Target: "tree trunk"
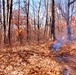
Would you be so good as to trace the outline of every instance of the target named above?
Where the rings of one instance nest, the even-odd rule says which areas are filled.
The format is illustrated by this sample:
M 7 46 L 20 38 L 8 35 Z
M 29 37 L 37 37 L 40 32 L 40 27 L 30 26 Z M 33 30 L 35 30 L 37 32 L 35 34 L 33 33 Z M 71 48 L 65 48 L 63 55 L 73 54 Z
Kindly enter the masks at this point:
M 33 5 L 33 9 L 34 19 L 34 41 L 36 38 L 36 27 L 35 16 L 35 5 L 34 0 L 32 0 Z
M 1 21 L 1 0 L 0 1 L 0 23 Z
M 48 1 L 47 0 L 43 0 L 45 1 L 45 5 L 46 15 L 45 27 L 44 34 L 45 39 L 47 39 L 48 32 L 47 34 L 48 30 Z
M 8 27 L 9 25 L 8 34 L 9 43 L 10 45 L 11 33 L 11 24 L 12 12 L 12 4 L 13 0 L 9 0 L 9 7 L 8 20 Z
M 39 36 L 40 38 L 40 26 L 39 19 L 40 17 L 39 16 L 41 3 L 41 0 L 40 0 L 38 10 L 38 23 L 37 28 L 38 26 L 38 43 L 40 41 Z
M 20 21 L 19 23 L 20 19 L 20 0 L 18 2 L 18 35 L 19 43 L 21 43 L 20 32 L 19 34 L 20 26 Z
M 69 14 L 70 10 L 69 12 L 70 7 L 69 2 L 70 4 L 70 0 L 68 0 L 68 4 L 67 15 L 67 30 L 68 40 L 72 39 L 71 38 L 71 30 L 69 22 Z
M 74 0 L 70 2 L 70 0 L 68 0 L 68 4 L 67 11 L 67 23 L 66 21 L 67 25 L 67 30 L 68 40 L 71 40 L 71 28 L 69 22 L 69 17 L 70 13 L 69 15 L 70 11 L 70 5 L 74 3 L 76 0 Z
M 6 42 L 6 30 L 5 19 L 5 0 L 2 0 L 2 23 L 4 27 L 4 45 Z
M 30 39 L 29 40 L 30 36 L 29 37 L 30 34 L 29 29 L 30 31 L 29 26 L 29 4 L 30 0 L 28 0 L 27 12 L 26 14 L 27 16 L 27 39 L 28 43 Z
M 54 0 L 52 0 L 51 5 L 51 36 L 52 40 L 55 40 L 56 39 L 55 34 L 55 5 Z

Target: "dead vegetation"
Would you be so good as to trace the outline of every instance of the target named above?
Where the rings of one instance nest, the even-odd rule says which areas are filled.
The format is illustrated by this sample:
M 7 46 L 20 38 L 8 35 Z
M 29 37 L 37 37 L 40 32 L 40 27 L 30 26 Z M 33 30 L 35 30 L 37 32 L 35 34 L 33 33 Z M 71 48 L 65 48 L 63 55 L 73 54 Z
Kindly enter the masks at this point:
M 76 48 L 76 43 L 70 44 L 71 45 L 67 44 L 63 45 L 61 49 L 59 49 L 61 50 L 55 53 L 51 52 L 51 50 L 49 50 L 49 48 L 52 44 L 53 42 L 50 43 L 49 41 L 48 43 L 36 45 L 33 45 L 29 46 L 29 45 L 17 47 L 7 48 L 3 48 L 5 49 L 0 50 L 0 75 L 71 75 L 69 74 L 74 75 L 76 75 L 76 50 L 75 52 Z M 63 56 L 65 60 L 62 60 L 60 57 L 59 59 L 60 55 L 62 58 Z

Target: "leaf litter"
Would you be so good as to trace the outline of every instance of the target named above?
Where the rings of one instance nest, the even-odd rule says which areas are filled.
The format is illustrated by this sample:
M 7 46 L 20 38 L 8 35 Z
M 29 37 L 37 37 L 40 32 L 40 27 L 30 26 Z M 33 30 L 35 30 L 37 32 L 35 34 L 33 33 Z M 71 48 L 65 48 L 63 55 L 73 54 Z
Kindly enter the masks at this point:
M 32 45 L 20 46 L 9 48 L 5 48 L 1 50 L 0 51 L 0 75 L 76 75 L 76 43 L 71 44 L 73 45 L 68 44 L 64 44 L 60 49 L 60 50 L 54 53 L 48 48 L 54 43 L 52 42 L 48 42 L 48 43 L 36 45 Z

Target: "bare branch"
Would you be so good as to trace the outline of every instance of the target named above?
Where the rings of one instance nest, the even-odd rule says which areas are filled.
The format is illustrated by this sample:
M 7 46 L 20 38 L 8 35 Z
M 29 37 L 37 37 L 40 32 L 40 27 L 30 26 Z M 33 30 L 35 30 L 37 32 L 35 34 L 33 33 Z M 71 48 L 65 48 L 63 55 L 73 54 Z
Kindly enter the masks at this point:
M 74 0 L 72 1 L 67 5 L 70 5 L 76 1 L 76 0 Z

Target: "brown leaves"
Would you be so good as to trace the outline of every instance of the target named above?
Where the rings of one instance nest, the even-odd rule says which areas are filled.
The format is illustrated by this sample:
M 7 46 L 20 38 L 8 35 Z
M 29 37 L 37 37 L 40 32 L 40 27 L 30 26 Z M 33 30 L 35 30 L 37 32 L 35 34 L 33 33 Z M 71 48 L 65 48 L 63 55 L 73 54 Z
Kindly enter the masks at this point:
M 67 44 L 63 45 L 63 46 L 60 51 L 58 51 L 57 55 L 56 53 L 52 53 L 49 49 L 49 45 L 50 46 L 54 43 L 52 42 L 50 43 L 49 41 L 48 43 L 36 45 L 30 45 L 29 47 L 29 45 L 17 47 L 2 49 L 4 50 L 0 51 L 0 75 L 2 74 L 5 75 L 61 75 L 62 68 L 63 69 L 64 69 L 66 64 L 68 68 L 69 66 L 68 64 L 70 64 L 70 65 L 73 69 L 74 71 L 75 69 L 75 59 L 69 58 L 74 55 L 76 54 L 74 54 L 75 52 L 75 47 L 76 46 Z M 58 56 L 66 56 L 68 59 L 69 63 L 67 64 L 65 63 L 61 61 L 60 63 L 59 60 L 61 59 L 57 59 L 56 61 L 55 57 Z

